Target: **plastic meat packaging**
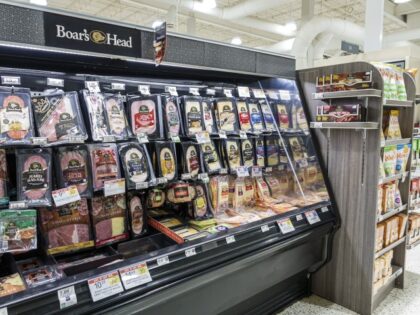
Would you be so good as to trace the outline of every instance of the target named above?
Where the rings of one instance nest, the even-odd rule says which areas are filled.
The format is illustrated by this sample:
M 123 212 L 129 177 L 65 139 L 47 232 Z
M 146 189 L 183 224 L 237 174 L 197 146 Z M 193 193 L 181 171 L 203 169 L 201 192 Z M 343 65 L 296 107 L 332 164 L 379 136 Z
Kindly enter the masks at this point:
M 154 163 L 155 163 L 156 173 L 158 177 L 163 177 L 170 181 L 176 180 L 178 172 L 177 162 L 175 150 L 175 145 L 170 142 L 155 142 Z
M 240 146 L 240 140 L 228 139 L 223 142 L 224 144 L 225 159 L 231 173 L 236 173 L 236 169 L 242 165 Z
M 84 108 L 90 123 L 87 125 L 90 131 L 90 136 L 93 141 L 102 141 L 105 136 L 109 135 L 105 112 L 104 107 L 104 95 L 101 93 L 92 93 L 87 90 L 83 90 L 81 93 L 85 104 Z
M 132 133 L 136 136 L 143 133 L 147 135 L 149 139 L 159 139 L 163 138 L 163 133 L 161 105 L 161 95 L 152 95 L 150 96 L 142 96 L 130 98 L 128 102 L 128 109 Z
M 30 89 L 18 88 L 10 88 L 0 87 L 0 144 L 31 144 L 31 139 L 34 135 L 34 131 L 30 93 Z
M 248 139 L 244 140 L 241 140 L 241 153 L 243 164 L 244 166 L 251 167 L 254 165 L 254 150 L 252 141 Z
M 251 122 L 253 131 L 256 132 L 260 132 L 264 131 L 264 124 L 262 115 L 258 101 L 254 100 L 253 100 L 248 103 L 248 107 L 249 109 Z
M 51 183 L 52 179 L 51 170 L 51 149 L 21 149 L 16 151 L 17 159 L 17 197 L 19 201 L 25 201 L 29 207 L 38 206 L 51 206 L 51 189 L 52 185 Z
M 46 241 L 49 254 L 55 254 L 71 252 L 86 248 L 93 247 L 94 245 L 90 228 L 90 222 L 88 206 L 86 198 L 79 201 L 75 202 L 58 207 L 40 209 L 40 221 L 44 237 Z
M 40 137 L 46 137 L 48 142 L 49 143 L 64 142 L 68 141 L 71 137 L 79 137 L 83 140 L 87 140 L 87 135 L 79 104 L 77 92 L 60 93 L 49 94 L 44 96 L 32 97 L 32 102 L 37 130 Z
M 57 272 L 57 271 L 54 267 L 50 266 L 42 266 L 42 267 L 28 271 L 23 273 L 23 276 L 28 287 L 31 288 L 53 282 L 61 278 L 61 274 Z
M 171 137 L 175 136 L 179 136 L 181 133 L 181 120 L 180 116 L 176 97 L 172 97 L 166 96 L 168 97 L 162 97 L 163 103 L 164 103 L 163 108 L 164 116 L 163 114 L 165 125 L 165 130 L 167 139 L 171 139 Z
M 199 157 L 199 149 L 198 145 L 191 142 L 183 142 L 181 143 L 182 149 L 182 158 L 181 163 L 183 166 L 183 172 L 189 174 L 194 178 L 197 177 L 200 172 L 201 169 Z
M 216 148 L 214 144 L 215 143 L 211 141 L 210 143 L 201 144 L 200 147 L 204 166 L 207 173 L 212 174 L 216 173 L 220 170 L 222 166 L 221 165 L 220 158 Z
M 236 106 L 234 98 L 217 98 L 216 101 L 216 119 L 219 131 L 224 131 L 229 134 L 234 134 L 238 132 L 239 128 L 238 123 Z
M 124 109 L 124 105 L 121 94 L 112 95 L 106 94 L 104 101 L 104 107 L 108 130 L 108 134 L 118 140 L 124 140 L 128 139 L 129 135 L 129 130 L 125 113 Z
M 210 134 L 214 134 L 218 132 L 217 131 L 215 119 L 213 113 L 213 100 L 208 98 L 203 98 L 202 101 L 202 108 L 203 120 L 205 131 L 206 131 Z
M 262 100 L 261 102 L 260 100 L 260 105 L 264 120 L 265 126 L 265 130 L 269 131 L 273 131 L 276 129 L 275 126 L 274 118 L 270 107 L 266 102 L 267 101 Z
M 185 96 L 181 98 L 181 109 L 182 115 L 184 122 L 185 136 L 191 137 L 200 132 L 204 131 L 205 129 L 203 121 L 202 102 L 201 97 Z
M 7 205 L 9 201 L 8 192 L 8 175 L 7 166 L 6 151 L 2 149 L 0 149 L 0 206 L 3 205 Z
M 26 290 L 26 287 L 23 280 L 19 274 L 20 273 L 16 273 L 0 278 L 0 297 L 2 297 L 20 292 Z
M 250 117 L 247 101 L 243 100 L 237 100 L 237 105 L 238 117 L 240 128 L 243 131 L 252 131 L 252 127 Z
M 121 175 L 118 159 L 117 145 L 113 144 L 93 144 L 89 145 L 89 149 L 92 167 L 93 188 L 96 191 L 103 189 L 105 181 L 119 179 Z
M 127 204 L 129 217 L 130 227 L 130 232 L 133 237 L 138 237 L 144 235 L 147 231 L 147 225 L 146 214 L 144 206 L 144 195 L 139 193 L 129 192 L 127 195 Z
M 266 153 L 267 161 L 266 163 L 268 167 L 271 167 L 279 165 L 279 147 L 277 139 L 277 137 L 266 137 L 265 141 Z
M 37 215 L 36 210 L 0 210 L 0 253 L 8 252 L 19 253 L 29 251 L 37 248 Z
M 263 138 L 257 138 L 254 143 L 255 157 L 256 166 L 265 167 L 265 148 Z

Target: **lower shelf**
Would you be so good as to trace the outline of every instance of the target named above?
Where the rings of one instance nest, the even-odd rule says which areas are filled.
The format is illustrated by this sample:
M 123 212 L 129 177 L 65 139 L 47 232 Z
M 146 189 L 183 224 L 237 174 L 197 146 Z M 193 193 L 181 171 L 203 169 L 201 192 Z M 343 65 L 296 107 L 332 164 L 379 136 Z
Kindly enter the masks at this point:
M 375 259 L 379 258 L 380 257 L 389 251 L 393 249 L 406 241 L 406 237 L 405 236 L 400 239 L 396 241 L 379 251 L 375 253 Z
M 420 239 L 410 244 L 407 244 L 407 249 L 412 249 L 417 246 L 420 245 Z
M 373 304 L 374 308 L 379 305 L 392 289 L 395 285 L 395 281 L 403 272 L 403 268 L 398 266 L 392 266 L 393 271 L 391 275 L 388 279 L 386 279 L 385 283 L 375 291 L 373 293 Z

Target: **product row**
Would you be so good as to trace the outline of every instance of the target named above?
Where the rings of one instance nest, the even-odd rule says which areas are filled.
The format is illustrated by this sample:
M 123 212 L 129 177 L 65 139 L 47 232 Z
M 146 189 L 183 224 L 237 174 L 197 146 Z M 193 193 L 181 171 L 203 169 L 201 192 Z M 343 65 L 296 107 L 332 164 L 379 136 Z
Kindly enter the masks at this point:
M 404 237 L 408 218 L 406 214 L 398 214 L 382 222 L 377 224 L 376 231 L 376 236 L 375 249 L 377 252 L 395 242 Z
M 373 279 L 374 285 L 373 283 L 374 291 L 376 292 L 384 285 L 392 274 L 393 272 L 392 264 L 393 254 L 393 250 L 391 250 L 375 260 L 374 265 L 374 275 Z
M 420 214 L 416 213 L 411 213 L 409 214 L 408 223 L 408 236 L 409 238 L 407 244 L 412 244 L 420 240 Z
M 387 146 L 383 148 L 383 158 L 380 162 L 380 175 L 379 173 L 380 178 L 383 178 L 396 175 L 401 174 L 407 171 L 407 165 L 410 155 L 411 148 L 411 144 L 402 144 L 400 145 L 393 145 Z

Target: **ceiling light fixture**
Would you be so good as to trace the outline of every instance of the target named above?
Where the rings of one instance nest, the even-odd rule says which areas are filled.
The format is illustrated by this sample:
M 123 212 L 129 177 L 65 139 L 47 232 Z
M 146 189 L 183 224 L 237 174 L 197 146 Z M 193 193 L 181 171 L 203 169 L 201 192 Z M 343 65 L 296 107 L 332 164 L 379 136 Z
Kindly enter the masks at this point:
M 29 1 L 31 4 L 43 6 L 47 6 L 48 5 L 47 0 L 31 0 Z
M 293 32 L 297 30 L 297 26 L 295 22 L 293 21 L 286 23 L 285 26 L 288 31 Z
M 204 9 L 212 9 L 216 8 L 217 5 L 216 0 L 202 0 L 202 5 Z
M 163 21 L 159 20 L 155 20 L 152 25 L 153 30 L 154 29 L 158 27 L 162 24 L 163 24 Z
M 241 45 L 242 43 L 242 41 L 240 37 L 233 37 L 231 41 L 231 44 L 236 45 Z
M 406 3 L 412 1 L 410 0 L 394 0 L 392 1 L 396 4 L 401 4 Z

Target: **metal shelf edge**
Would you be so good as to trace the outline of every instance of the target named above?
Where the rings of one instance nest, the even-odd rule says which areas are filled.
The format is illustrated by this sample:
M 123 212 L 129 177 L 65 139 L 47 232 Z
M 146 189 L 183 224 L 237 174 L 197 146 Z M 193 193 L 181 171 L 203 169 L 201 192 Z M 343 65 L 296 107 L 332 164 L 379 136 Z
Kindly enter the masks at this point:
M 375 253 L 375 259 L 376 259 L 387 253 L 389 251 L 395 248 L 401 244 L 405 242 L 406 238 L 406 236 L 405 236 L 391 244 L 379 251 Z

